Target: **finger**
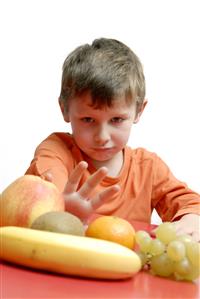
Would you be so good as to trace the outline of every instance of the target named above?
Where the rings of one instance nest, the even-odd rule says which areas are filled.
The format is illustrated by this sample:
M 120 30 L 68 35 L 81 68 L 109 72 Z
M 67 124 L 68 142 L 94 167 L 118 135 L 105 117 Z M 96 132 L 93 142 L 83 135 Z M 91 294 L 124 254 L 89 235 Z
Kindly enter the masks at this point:
M 50 170 L 48 170 L 44 172 L 41 176 L 41 178 L 49 182 L 52 182 L 53 180 L 52 174 L 51 174 Z
M 119 185 L 115 185 L 113 186 L 109 188 L 108 188 L 99 194 L 94 198 L 91 200 L 91 204 L 94 210 L 101 206 L 104 203 L 110 200 L 114 194 L 116 194 L 120 189 Z
M 192 233 L 192 239 L 196 242 L 200 242 L 200 233 L 195 231 L 195 232 Z
M 183 227 L 183 222 L 182 224 L 181 220 L 173 222 L 174 228 L 175 226 L 177 236 L 183 235 L 186 234 L 191 235 L 193 231 L 190 226 L 186 226 L 184 225 Z
M 108 171 L 106 167 L 101 167 L 92 175 L 89 178 L 81 187 L 79 191 L 79 195 L 83 198 L 88 198 L 90 194 L 94 189 L 103 179 L 106 175 Z
M 150 231 L 150 236 L 155 238 L 156 236 L 156 232 L 157 228 L 155 228 Z
M 64 193 L 71 193 L 76 192 L 80 181 L 82 177 L 85 170 L 87 169 L 88 165 L 85 161 L 81 161 L 75 168 L 70 175 L 67 183 L 66 184 L 64 191 Z

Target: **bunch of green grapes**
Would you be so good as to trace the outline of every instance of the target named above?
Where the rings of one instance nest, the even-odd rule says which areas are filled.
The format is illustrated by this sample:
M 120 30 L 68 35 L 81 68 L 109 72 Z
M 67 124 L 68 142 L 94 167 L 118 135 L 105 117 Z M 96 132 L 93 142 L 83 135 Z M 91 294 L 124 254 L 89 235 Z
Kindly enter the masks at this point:
M 160 224 L 156 230 L 156 238 L 154 239 L 145 231 L 140 230 L 136 232 L 136 242 L 140 248 L 138 253 L 141 259 L 144 269 L 149 269 L 151 273 L 159 276 L 166 277 L 172 277 L 178 280 L 185 280 L 192 281 L 197 279 L 200 275 L 200 243 L 193 241 L 191 236 L 187 235 L 177 235 L 173 223 L 165 222 Z

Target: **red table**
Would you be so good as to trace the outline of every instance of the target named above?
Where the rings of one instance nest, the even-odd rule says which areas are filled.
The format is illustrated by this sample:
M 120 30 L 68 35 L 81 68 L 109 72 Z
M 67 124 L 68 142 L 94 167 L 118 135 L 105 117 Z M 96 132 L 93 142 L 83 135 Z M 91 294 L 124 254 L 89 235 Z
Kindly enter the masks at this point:
M 194 283 L 190 282 L 179 282 L 164 278 L 153 276 L 143 271 L 141 271 L 132 278 L 127 280 L 119 281 L 96 280 L 65 276 L 30 269 L 5 263 L 1 263 L 0 268 L 0 275 L 1 288 L 0 297 L 1 299 L 12 298 L 47 298 L 90 299 L 95 299 L 93 298 L 102 299 L 110 298 L 117 299 L 129 299 L 133 298 L 142 299 L 142 298 L 149 299 L 160 299 L 164 298 L 167 299 L 178 298 L 182 299 L 186 298 L 191 299 L 200 298 L 200 281 Z M 136 230 L 141 229 L 150 230 L 152 226 L 142 223 L 134 222 L 133 224 Z

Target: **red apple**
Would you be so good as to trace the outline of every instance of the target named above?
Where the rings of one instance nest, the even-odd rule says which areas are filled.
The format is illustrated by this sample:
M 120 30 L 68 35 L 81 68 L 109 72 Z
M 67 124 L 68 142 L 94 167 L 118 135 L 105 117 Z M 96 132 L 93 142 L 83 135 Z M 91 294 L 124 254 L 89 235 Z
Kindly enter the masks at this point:
M 37 176 L 31 175 L 25 175 L 12 182 L 2 193 L 0 199 L 0 226 L 13 226 L 30 227 L 33 221 L 42 214 L 51 211 L 64 211 L 64 201 L 60 194 L 60 193 L 56 186 L 52 183 L 44 180 Z

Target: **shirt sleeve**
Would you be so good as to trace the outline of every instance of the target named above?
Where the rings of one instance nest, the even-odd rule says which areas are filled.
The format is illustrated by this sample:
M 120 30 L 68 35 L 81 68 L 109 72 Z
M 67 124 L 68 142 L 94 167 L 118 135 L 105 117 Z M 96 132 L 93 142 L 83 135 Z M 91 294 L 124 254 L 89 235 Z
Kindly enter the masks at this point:
M 31 174 L 42 177 L 44 173 L 48 171 L 51 175 L 52 179 L 52 183 L 54 183 L 60 191 L 61 192 L 63 191 L 68 179 L 68 174 L 65 167 L 57 160 L 54 158 L 45 156 L 39 156 L 32 161 L 29 167 L 25 173 L 26 174 Z
M 52 179 L 52 183 L 54 183 L 61 192 L 63 191 L 68 179 L 68 175 L 72 166 L 70 164 L 70 157 L 67 150 L 63 145 L 61 141 L 56 136 L 52 135 L 47 139 L 42 142 L 36 149 L 35 153 L 34 158 L 31 163 L 25 174 L 31 174 L 36 175 L 41 177 L 46 171 L 50 172 Z
M 155 208 L 163 221 L 171 221 L 176 220 L 182 216 L 189 213 L 200 214 L 200 195 L 192 190 L 184 183 L 176 179 L 172 173 L 169 168 L 160 158 L 156 156 L 156 159 L 154 173 L 154 179 L 152 197 L 153 208 Z

